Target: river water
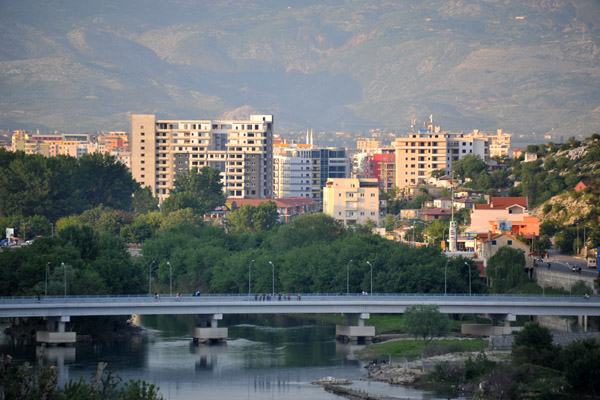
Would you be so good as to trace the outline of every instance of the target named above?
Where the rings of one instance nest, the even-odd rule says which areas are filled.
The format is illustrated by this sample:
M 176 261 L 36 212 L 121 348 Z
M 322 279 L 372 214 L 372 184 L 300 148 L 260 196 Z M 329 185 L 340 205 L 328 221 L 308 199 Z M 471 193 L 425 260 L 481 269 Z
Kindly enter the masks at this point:
M 324 391 L 322 387 L 310 384 L 314 380 L 329 376 L 349 379 L 354 383 L 349 387 L 366 391 L 373 395 L 385 395 L 405 399 L 448 399 L 450 393 L 425 391 L 363 380 L 365 363 L 347 358 L 357 346 L 335 341 L 335 326 L 314 324 L 285 317 L 248 317 L 226 316 L 218 325 L 230 328 L 227 343 L 209 346 L 192 344 L 189 333 L 194 324 L 193 316 L 147 316 L 140 319 L 145 332 L 140 336 L 123 343 L 87 344 L 71 347 L 51 347 L 45 350 L 44 360 L 61 368 L 60 384 L 70 379 L 89 378 L 95 372 L 99 362 L 108 362 L 107 370 L 115 370 L 124 379 L 143 379 L 158 386 L 165 399 L 173 400 L 204 399 L 250 399 L 254 400 L 273 399 L 305 400 L 312 399 L 342 399 Z M 19 361 L 35 361 L 40 348 L 33 343 L 16 343 L 0 335 L 0 354 L 9 354 Z

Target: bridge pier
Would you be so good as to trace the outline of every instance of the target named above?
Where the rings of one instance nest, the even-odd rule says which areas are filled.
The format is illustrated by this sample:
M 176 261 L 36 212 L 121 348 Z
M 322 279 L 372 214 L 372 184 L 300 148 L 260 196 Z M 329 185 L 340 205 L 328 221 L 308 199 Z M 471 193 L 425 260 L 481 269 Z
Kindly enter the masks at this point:
M 203 314 L 201 315 L 196 315 L 197 326 L 192 329 L 192 336 L 194 344 L 201 343 L 222 342 L 226 341 L 228 334 L 228 328 L 218 328 L 218 320 L 222 320 L 224 314 Z
M 347 340 L 351 342 L 357 342 L 363 339 L 365 343 L 370 343 L 375 335 L 375 326 L 364 326 L 365 320 L 370 318 L 370 313 L 360 313 L 358 314 L 345 314 L 347 319 L 347 325 L 336 325 L 336 339 Z M 352 325 L 353 318 L 358 318 L 358 322 L 357 325 Z
M 492 320 L 492 324 L 461 324 L 461 333 L 478 336 L 507 335 L 512 333 L 514 331 L 521 330 L 517 327 L 513 328 L 510 324 L 511 321 L 516 321 L 516 316 L 513 314 L 486 314 L 486 317 Z M 500 321 L 503 325 L 498 325 Z
M 38 342 L 52 344 L 59 344 L 76 343 L 76 332 L 65 332 L 65 326 L 66 322 L 70 322 L 70 316 L 62 316 L 58 317 L 46 317 L 47 331 L 36 331 L 36 341 Z

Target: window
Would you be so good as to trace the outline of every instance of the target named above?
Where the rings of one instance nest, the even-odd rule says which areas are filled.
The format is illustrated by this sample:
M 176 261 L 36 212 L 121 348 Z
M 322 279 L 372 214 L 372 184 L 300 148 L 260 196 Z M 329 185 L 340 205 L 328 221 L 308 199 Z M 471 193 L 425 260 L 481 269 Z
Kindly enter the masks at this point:
M 507 243 L 507 245 L 512 246 L 512 240 L 508 240 Z
M 496 240 L 492 240 L 492 244 L 493 246 L 497 245 L 497 244 Z

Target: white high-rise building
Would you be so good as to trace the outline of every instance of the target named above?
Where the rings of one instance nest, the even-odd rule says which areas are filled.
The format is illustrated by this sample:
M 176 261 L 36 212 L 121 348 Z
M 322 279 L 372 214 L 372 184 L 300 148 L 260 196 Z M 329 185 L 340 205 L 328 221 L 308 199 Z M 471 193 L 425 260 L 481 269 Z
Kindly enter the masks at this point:
M 218 169 L 221 173 L 227 198 L 272 198 L 273 182 L 273 115 L 251 115 L 249 120 L 156 120 L 155 115 L 141 115 L 133 114 L 131 121 L 131 166 L 132 176 L 143 186 L 149 186 L 155 194 L 164 199 L 169 194 L 177 175 L 194 167 L 200 168 L 207 166 Z
M 322 191 L 328 178 L 346 178 L 350 176 L 350 165 L 345 149 L 337 148 L 317 148 L 310 144 L 304 144 L 292 145 L 285 144 L 276 146 L 274 151 L 273 180 L 273 194 L 275 198 L 298 197 L 308 197 L 318 201 L 322 200 Z

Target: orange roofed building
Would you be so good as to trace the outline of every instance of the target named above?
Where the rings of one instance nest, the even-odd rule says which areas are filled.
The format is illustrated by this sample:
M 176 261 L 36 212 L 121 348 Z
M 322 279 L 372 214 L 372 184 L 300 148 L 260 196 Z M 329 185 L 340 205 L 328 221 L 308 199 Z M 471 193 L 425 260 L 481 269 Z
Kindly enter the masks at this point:
M 534 238 L 539 236 L 539 229 L 540 223 L 537 216 L 531 215 L 528 210 L 528 201 L 526 197 L 491 197 L 489 204 L 475 204 L 474 208 L 471 212 L 471 224 L 465 231 L 469 233 L 485 233 L 489 232 L 502 233 L 502 232 L 514 235 L 518 234 L 528 238 Z

